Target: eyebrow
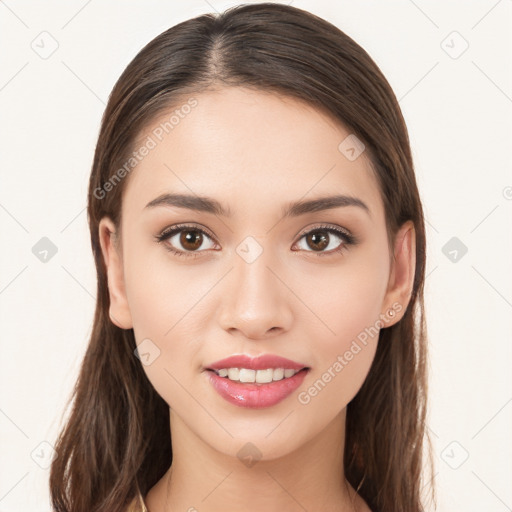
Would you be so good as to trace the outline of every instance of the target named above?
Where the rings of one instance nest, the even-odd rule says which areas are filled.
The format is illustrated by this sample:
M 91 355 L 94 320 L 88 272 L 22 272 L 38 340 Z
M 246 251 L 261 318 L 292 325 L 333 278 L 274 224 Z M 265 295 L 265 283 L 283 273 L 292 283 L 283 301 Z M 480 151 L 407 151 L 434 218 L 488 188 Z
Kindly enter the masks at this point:
M 355 206 L 360 208 L 371 216 L 369 207 L 360 199 L 352 196 L 344 195 L 334 195 L 303 201 L 298 201 L 286 203 L 283 208 L 282 213 L 282 217 L 296 217 L 307 213 L 311 213 L 341 207 Z M 231 217 L 232 213 L 229 208 L 225 209 L 220 202 L 210 197 L 184 194 L 173 194 L 167 193 L 159 196 L 148 203 L 145 208 L 154 208 L 160 206 L 166 206 L 177 207 L 227 217 Z

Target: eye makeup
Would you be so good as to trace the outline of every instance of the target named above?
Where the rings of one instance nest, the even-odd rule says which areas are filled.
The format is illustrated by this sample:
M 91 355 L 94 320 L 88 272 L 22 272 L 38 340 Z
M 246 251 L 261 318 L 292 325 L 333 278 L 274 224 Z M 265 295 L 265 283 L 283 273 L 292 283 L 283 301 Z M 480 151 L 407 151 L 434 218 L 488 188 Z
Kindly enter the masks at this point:
M 204 250 L 198 251 L 192 250 L 180 249 L 167 242 L 179 233 L 195 233 L 204 238 L 215 240 L 213 234 L 203 227 L 192 224 L 177 224 L 165 228 L 162 232 L 155 236 L 155 240 L 159 243 L 163 243 L 166 250 L 179 257 L 186 257 L 197 258 Z M 321 257 L 337 255 L 345 251 L 351 246 L 356 246 L 359 242 L 358 238 L 344 228 L 338 226 L 326 224 L 322 224 L 307 230 L 299 235 L 299 239 L 294 246 L 304 238 L 324 234 L 329 234 L 334 235 L 342 241 L 337 248 L 329 251 L 317 251 L 313 250 L 304 252 L 311 252 L 316 256 Z

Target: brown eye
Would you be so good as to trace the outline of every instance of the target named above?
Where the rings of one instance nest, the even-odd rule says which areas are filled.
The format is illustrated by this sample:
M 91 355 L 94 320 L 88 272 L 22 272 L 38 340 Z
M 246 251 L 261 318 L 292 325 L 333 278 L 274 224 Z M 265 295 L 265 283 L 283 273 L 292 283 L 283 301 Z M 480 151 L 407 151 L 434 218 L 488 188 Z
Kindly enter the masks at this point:
M 321 251 L 327 247 L 329 243 L 329 235 L 326 235 L 326 231 L 316 231 L 318 232 L 313 232 L 306 235 L 306 240 L 308 245 L 316 251 Z
M 166 230 L 156 237 L 158 243 L 165 243 L 165 248 L 176 255 L 183 256 L 195 256 L 205 251 L 198 249 L 212 249 L 215 245 L 211 236 L 202 229 L 192 226 L 175 226 Z M 210 246 L 203 247 L 207 241 L 210 241 Z
M 334 226 L 321 226 L 303 234 L 298 243 L 300 249 L 313 253 L 317 256 L 330 255 L 341 252 L 349 246 L 356 244 L 356 239 L 352 234 Z
M 203 241 L 203 237 L 202 233 L 196 230 L 183 230 L 180 235 L 179 240 L 182 246 L 185 250 L 194 251 L 198 249 L 201 245 Z

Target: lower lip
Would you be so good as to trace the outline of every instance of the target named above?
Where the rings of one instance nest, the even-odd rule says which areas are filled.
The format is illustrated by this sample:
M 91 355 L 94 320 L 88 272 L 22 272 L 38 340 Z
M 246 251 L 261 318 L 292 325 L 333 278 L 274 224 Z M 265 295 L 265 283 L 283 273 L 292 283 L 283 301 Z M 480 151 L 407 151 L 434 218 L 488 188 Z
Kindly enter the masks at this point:
M 304 379 L 308 369 L 303 369 L 291 377 L 263 384 L 249 383 L 242 383 L 218 376 L 214 371 L 208 371 L 209 375 L 210 381 L 216 391 L 227 401 L 237 406 L 256 409 L 269 407 L 275 405 L 285 399 L 299 387 Z

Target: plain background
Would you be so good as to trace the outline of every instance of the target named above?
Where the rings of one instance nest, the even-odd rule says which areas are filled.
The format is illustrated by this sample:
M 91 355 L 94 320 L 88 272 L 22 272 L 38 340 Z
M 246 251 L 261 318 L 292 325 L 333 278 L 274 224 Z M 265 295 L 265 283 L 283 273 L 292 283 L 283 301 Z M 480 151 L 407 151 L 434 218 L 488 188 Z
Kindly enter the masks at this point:
M 428 423 L 434 442 L 439 512 L 476 511 L 504 512 L 512 509 L 512 445 L 511 326 L 512 298 L 511 245 L 512 221 L 511 129 L 512 97 L 512 4 L 511 0 L 467 2 L 391 1 L 293 1 L 292 5 L 308 10 L 338 26 L 370 53 L 393 87 L 407 121 L 427 223 L 428 246 L 426 300 L 430 355 L 430 407 Z M 0 431 L 1 435 L 0 512 L 49 511 L 47 467 L 66 401 L 72 389 L 90 333 L 96 284 L 85 209 L 88 179 L 100 121 L 110 90 L 127 64 L 148 41 L 171 26 L 202 13 L 220 11 L 237 3 L 221 1 L 117 1 L 19 2 L 8 0 L 0 2 L 1 65 L 0 69 L 1 147 L 0 221 L 2 237 L 0 270 L 1 351 L 0 358 Z M 42 262 L 37 250 L 47 237 L 58 251 Z

